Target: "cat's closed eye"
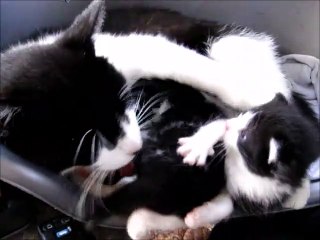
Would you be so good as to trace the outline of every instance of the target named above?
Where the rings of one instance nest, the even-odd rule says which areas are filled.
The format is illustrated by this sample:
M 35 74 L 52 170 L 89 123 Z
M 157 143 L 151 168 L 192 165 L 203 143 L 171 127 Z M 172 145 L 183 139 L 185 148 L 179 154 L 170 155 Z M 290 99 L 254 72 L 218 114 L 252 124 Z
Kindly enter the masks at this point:
M 240 131 L 239 136 L 239 140 L 244 142 L 245 141 L 247 140 L 247 133 L 248 133 L 247 129 L 244 129 Z

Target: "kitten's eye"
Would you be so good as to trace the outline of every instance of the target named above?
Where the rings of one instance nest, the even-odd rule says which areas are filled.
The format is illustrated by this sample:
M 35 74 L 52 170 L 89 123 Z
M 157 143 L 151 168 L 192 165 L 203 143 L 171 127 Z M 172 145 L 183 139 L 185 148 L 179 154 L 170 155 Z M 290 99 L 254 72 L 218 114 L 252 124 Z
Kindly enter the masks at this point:
M 247 137 L 247 130 L 241 130 L 239 136 L 242 141 L 246 141 Z
M 270 163 L 269 164 L 270 172 L 276 172 L 277 171 L 277 167 L 276 163 L 272 162 Z

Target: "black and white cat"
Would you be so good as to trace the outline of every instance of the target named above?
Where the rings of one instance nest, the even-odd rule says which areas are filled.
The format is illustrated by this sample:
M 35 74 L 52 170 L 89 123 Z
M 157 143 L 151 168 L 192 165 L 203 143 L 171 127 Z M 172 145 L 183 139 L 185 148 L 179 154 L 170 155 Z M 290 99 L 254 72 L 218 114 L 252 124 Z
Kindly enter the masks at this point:
M 215 64 L 212 60 L 193 51 L 178 45 L 160 36 L 143 35 L 135 34 L 128 36 L 117 36 L 99 33 L 103 23 L 105 12 L 104 1 L 95 0 L 85 11 L 79 15 L 68 29 L 55 34 L 45 35 L 35 40 L 16 45 L 1 53 L 0 132 L 1 142 L 22 156 L 48 168 L 58 171 L 74 165 L 73 158 L 76 152 L 77 164 L 91 164 L 90 160 L 95 160 L 95 166 L 107 170 L 117 169 L 132 160 L 135 154 L 142 146 L 141 134 L 133 103 L 127 100 L 126 95 L 130 95 L 129 87 L 136 80 L 142 77 L 168 77 L 178 81 L 187 80 L 201 86 L 200 82 L 208 82 L 216 78 L 211 73 Z M 98 139 L 102 146 L 96 151 L 92 138 Z M 89 147 L 79 149 L 83 144 Z

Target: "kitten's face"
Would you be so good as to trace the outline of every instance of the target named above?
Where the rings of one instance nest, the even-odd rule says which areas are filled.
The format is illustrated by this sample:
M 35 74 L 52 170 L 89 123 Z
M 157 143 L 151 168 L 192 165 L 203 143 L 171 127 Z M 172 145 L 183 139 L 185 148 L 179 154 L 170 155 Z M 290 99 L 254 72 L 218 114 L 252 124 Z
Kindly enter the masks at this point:
M 94 1 L 83 13 L 79 15 L 68 29 L 55 35 L 45 36 L 38 40 L 15 46 L 1 54 L 1 95 L 4 99 L 10 99 L 21 105 L 43 102 L 57 111 L 62 118 L 75 118 L 75 125 L 96 131 L 101 144 L 101 148 L 97 163 L 99 167 L 109 170 L 116 166 L 121 166 L 131 161 L 134 155 L 142 146 L 140 132 L 133 108 L 124 100 L 119 95 L 125 84 L 125 80 L 105 59 L 96 57 L 92 37 L 95 32 L 100 31 L 105 11 L 102 1 Z
M 229 186 L 234 192 L 235 196 L 240 193 L 245 195 L 251 200 L 263 202 L 267 204 L 280 200 L 288 194 L 290 195 L 296 187 L 299 187 L 302 181 L 306 176 L 306 172 L 310 163 L 316 159 L 319 153 L 315 131 L 315 126 L 302 117 L 298 111 L 283 101 L 275 98 L 271 103 L 265 105 L 255 111 L 249 112 L 227 121 L 227 131 L 224 140 L 229 154 L 226 161 L 226 169 Z

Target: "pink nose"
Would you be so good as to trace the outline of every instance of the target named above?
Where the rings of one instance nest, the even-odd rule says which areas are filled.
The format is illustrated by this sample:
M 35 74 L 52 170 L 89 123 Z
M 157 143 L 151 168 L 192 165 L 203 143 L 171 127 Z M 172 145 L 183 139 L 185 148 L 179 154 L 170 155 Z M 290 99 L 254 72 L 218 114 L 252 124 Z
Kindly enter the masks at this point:
M 229 124 L 230 124 L 228 120 L 225 122 L 225 131 L 228 131 L 230 127 Z

